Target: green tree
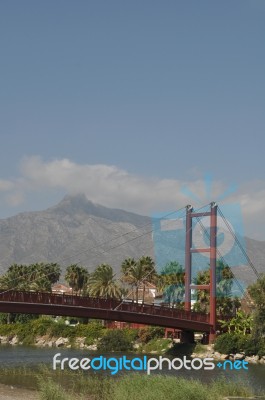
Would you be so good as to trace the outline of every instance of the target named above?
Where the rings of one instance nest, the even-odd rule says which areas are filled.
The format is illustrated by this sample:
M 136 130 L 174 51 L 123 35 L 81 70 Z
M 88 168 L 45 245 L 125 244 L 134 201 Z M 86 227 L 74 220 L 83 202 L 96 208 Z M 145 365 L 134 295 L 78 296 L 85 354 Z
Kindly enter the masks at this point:
M 71 264 L 73 265 L 68 266 L 66 270 L 65 279 L 66 281 L 73 290 L 76 294 L 77 293 L 81 294 L 82 290 L 84 292 L 87 285 L 88 280 L 89 276 L 88 271 L 83 267 L 76 264 Z
M 58 281 L 60 276 L 61 271 L 60 266 L 56 263 L 35 263 L 37 264 L 23 265 L 14 264 L 9 267 L 7 271 L 0 279 L 0 287 L 3 289 L 25 290 L 46 291 L 51 291 L 51 285 Z
M 165 265 L 165 267 L 161 270 L 160 274 L 156 276 L 156 282 L 158 290 L 163 293 L 163 297 L 164 301 L 172 306 L 176 305 L 181 308 L 183 307 L 184 295 L 185 289 L 184 284 L 185 280 L 185 276 L 183 268 L 177 261 L 171 261 Z
M 61 270 L 59 265 L 55 263 L 35 263 L 37 264 L 24 265 L 14 264 L 9 267 L 7 271 L 0 279 L 0 288 L 10 290 L 22 290 L 26 291 L 30 290 L 37 291 L 51 292 L 51 288 L 52 284 L 58 281 L 60 276 Z M 11 314 L 7 314 L 7 323 L 11 322 L 16 321 L 17 316 Z
M 155 269 L 155 264 L 151 257 L 147 256 L 143 256 L 136 261 L 135 259 L 131 258 L 124 260 L 121 267 L 122 272 L 122 276 L 121 280 L 126 283 L 132 287 L 133 294 L 133 298 L 135 292 L 135 299 L 138 304 L 139 298 L 139 287 L 141 283 L 143 286 L 143 301 L 144 303 L 145 290 L 147 282 L 153 282 L 154 278 L 156 274 Z
M 197 300 L 195 304 L 194 305 L 194 310 L 198 312 L 203 312 L 208 313 L 209 311 L 210 294 L 209 290 L 197 290 Z M 209 269 L 204 271 L 200 271 L 197 273 L 197 277 L 193 280 L 193 283 L 197 285 L 209 285 L 210 281 L 210 273 Z
M 125 290 L 127 295 L 130 294 L 130 290 L 127 288 L 130 287 L 133 295 L 133 299 L 134 301 L 135 286 L 135 282 L 136 281 L 132 280 L 131 274 L 131 270 L 135 268 L 137 264 L 137 261 L 133 258 L 127 258 L 122 262 L 121 267 L 121 281 L 124 285 L 125 283 Z
M 153 283 L 154 282 L 154 278 L 156 275 L 155 267 L 155 263 L 151 257 L 149 256 L 141 256 L 143 257 L 139 258 L 138 263 L 141 267 L 143 270 L 145 275 L 142 280 L 141 282 L 143 286 L 143 295 L 142 300 L 144 304 L 145 298 L 146 285 L 149 281 L 149 283 Z
M 265 337 L 265 274 L 263 274 L 257 281 L 255 284 L 251 285 L 249 289 L 249 293 L 254 302 L 255 306 L 254 319 L 254 324 L 253 335 L 256 340 L 258 340 Z
M 120 299 L 122 295 L 122 291 L 116 280 L 114 278 L 114 274 L 113 269 L 110 265 L 106 264 L 101 264 L 94 271 L 89 278 L 88 283 L 88 292 L 90 296 L 108 298 L 115 298 Z
M 98 348 L 99 350 L 104 352 L 115 351 L 127 351 L 132 350 L 132 344 L 130 339 L 124 330 L 114 329 L 116 330 L 109 330 L 102 338 L 99 343 Z
M 249 334 L 253 326 L 253 319 L 252 315 L 245 314 L 242 310 L 238 310 L 236 314 L 232 319 L 228 320 L 219 320 L 221 321 L 218 321 L 222 323 L 221 327 L 227 329 L 229 333 L 233 332 L 237 334 L 242 334 L 244 335 Z
M 221 260 L 217 260 L 216 267 L 216 286 L 217 308 L 220 314 L 231 315 L 234 313 L 235 309 L 239 307 L 239 302 L 237 298 L 232 298 L 233 275 L 230 267 Z M 197 301 L 194 305 L 194 310 L 209 313 L 209 307 L 210 295 L 209 290 L 197 290 Z M 196 277 L 193 281 L 194 284 L 199 285 L 210 285 L 210 270 L 209 269 L 198 272 Z

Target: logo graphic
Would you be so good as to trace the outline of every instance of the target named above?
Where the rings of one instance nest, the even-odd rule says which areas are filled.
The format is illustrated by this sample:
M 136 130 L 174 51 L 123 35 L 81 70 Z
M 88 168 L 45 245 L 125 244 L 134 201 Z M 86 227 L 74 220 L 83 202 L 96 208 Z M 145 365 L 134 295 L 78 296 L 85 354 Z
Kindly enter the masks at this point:
M 244 361 L 234 361 L 234 362 L 227 360 L 222 363 L 215 364 L 212 357 L 188 359 L 185 355 L 183 358 L 175 358 L 171 359 L 162 356 L 150 358 L 146 356 L 140 357 L 129 358 L 125 355 L 118 358 L 114 357 L 107 358 L 102 355 L 90 358 L 86 357 L 81 359 L 75 358 L 61 358 L 62 354 L 60 353 L 56 353 L 53 358 L 53 370 L 57 370 L 57 368 L 63 370 L 67 368 L 71 370 L 96 371 L 109 371 L 111 375 L 115 375 L 119 372 L 124 371 L 145 371 L 149 376 L 152 371 L 161 371 L 164 369 L 178 371 L 182 369 L 191 370 L 212 370 L 217 367 L 224 370 L 227 369 L 233 370 L 248 369 L 248 362 Z

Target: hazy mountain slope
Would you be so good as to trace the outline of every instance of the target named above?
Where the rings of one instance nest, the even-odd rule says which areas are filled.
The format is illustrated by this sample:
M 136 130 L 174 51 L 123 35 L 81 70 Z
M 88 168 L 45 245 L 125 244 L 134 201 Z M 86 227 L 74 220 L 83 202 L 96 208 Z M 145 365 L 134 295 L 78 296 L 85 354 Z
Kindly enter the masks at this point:
M 83 194 L 76 196 L 66 196 L 59 204 L 44 211 L 22 213 L 4 220 L 0 220 L 0 264 L 2 273 L 11 263 L 32 263 L 40 261 L 56 261 L 64 265 L 79 262 L 92 268 L 102 262 L 108 262 L 118 269 L 124 257 L 133 256 L 137 257 L 146 254 L 152 255 L 152 245 L 150 233 L 137 240 L 132 239 L 151 229 L 150 218 L 119 210 L 111 209 L 89 202 Z M 123 242 L 129 242 L 122 246 L 116 247 Z M 100 247 L 100 243 L 106 243 Z M 106 251 L 113 248 L 110 252 Z
M 108 208 L 91 203 L 83 194 L 75 196 L 67 196 L 58 204 L 44 211 L 22 213 L 10 218 L 0 220 L 0 273 L 4 272 L 12 263 L 31 263 L 43 261 L 59 262 L 63 266 L 78 262 L 93 270 L 99 263 L 108 262 L 118 271 L 122 260 L 127 257 L 139 257 L 143 255 L 149 255 L 154 256 L 152 240 L 150 218 L 121 210 Z M 247 238 L 246 241 L 248 253 L 258 271 L 265 271 L 264 265 L 265 253 L 265 242 L 261 242 Z M 235 270 L 237 276 L 247 282 L 253 281 L 254 276 L 249 267 L 242 266 Z M 170 245 L 175 246 L 175 241 Z M 121 242 L 125 244 L 120 246 Z

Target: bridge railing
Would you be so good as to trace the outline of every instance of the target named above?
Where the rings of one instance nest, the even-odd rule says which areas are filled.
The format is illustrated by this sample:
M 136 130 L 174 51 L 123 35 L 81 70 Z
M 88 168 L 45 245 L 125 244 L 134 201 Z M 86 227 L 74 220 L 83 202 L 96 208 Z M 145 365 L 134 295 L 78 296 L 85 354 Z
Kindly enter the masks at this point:
M 92 308 L 96 308 L 136 313 L 148 314 L 150 315 L 168 317 L 199 322 L 209 323 L 209 315 L 200 313 L 186 311 L 163 305 L 145 304 L 141 304 L 126 300 L 126 302 L 122 302 L 118 300 L 113 299 L 97 298 L 85 296 L 58 294 L 44 292 L 18 291 L 0 291 L 0 302 L 13 302 L 34 303 L 63 306 L 70 306 Z

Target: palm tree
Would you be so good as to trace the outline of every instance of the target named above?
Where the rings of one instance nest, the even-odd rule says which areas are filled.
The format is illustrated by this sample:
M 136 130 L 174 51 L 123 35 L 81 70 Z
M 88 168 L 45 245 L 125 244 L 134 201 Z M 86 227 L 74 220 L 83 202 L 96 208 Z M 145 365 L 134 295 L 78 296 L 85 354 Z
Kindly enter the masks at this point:
M 59 265 L 55 263 L 35 263 L 37 264 L 24 265 L 12 264 L 8 269 L 5 275 L 1 277 L 0 282 L 0 286 L 10 289 L 13 288 L 19 290 L 36 290 L 40 286 L 38 290 L 51 291 L 51 285 L 59 280 L 61 270 Z M 40 279 L 42 283 L 40 285 Z
M 173 306 L 176 302 L 179 306 L 183 302 L 184 296 L 184 279 L 185 279 L 183 267 L 176 261 L 172 261 L 167 263 L 163 269 L 161 270 L 160 274 L 156 276 L 156 283 L 159 291 L 163 293 L 164 301 L 168 303 Z
M 137 261 L 133 258 L 127 258 L 122 262 L 121 267 L 121 271 L 122 273 L 120 281 L 125 284 L 125 289 L 127 289 L 128 285 L 132 287 L 133 302 L 134 300 L 134 283 L 131 278 L 130 273 L 131 270 L 136 267 L 137 263 Z M 129 290 L 127 290 L 127 294 L 129 294 Z
M 198 290 L 197 293 L 197 301 L 194 305 L 194 310 L 200 312 L 204 312 L 208 313 L 209 312 L 210 292 L 207 290 Z M 204 271 L 198 271 L 196 278 L 193 281 L 194 284 L 199 285 L 208 285 L 210 282 L 210 273 L 209 269 Z
M 86 287 L 89 276 L 88 271 L 83 267 L 76 264 L 71 264 L 73 265 L 68 266 L 66 270 L 66 272 L 65 279 L 74 292 L 81 294 L 81 290 L 82 292 Z
M 223 297 L 230 298 L 232 293 L 231 294 L 231 290 L 233 285 L 233 274 L 229 266 L 222 261 L 221 260 L 217 260 L 216 267 L 216 275 L 217 293 L 217 297 Z
M 143 256 L 138 260 L 138 264 L 141 265 L 142 268 L 144 272 L 144 276 L 141 282 L 142 282 L 143 286 L 143 292 L 142 301 L 144 304 L 145 298 L 145 291 L 146 285 L 149 281 L 149 283 L 153 283 L 156 275 L 155 267 L 155 263 L 151 257 L 149 256 Z
M 231 299 L 232 293 L 231 289 L 233 285 L 233 274 L 229 266 L 222 261 L 217 259 L 216 268 L 216 289 L 217 305 L 220 312 L 227 314 L 231 314 L 235 305 L 238 303 L 236 299 Z M 209 312 L 209 307 L 210 295 L 209 291 L 203 290 L 198 290 L 197 295 L 197 301 L 194 306 L 195 311 Z M 198 285 L 205 285 L 210 283 L 210 270 L 209 269 L 198 272 L 196 277 L 192 282 Z
M 88 292 L 90 296 L 109 298 L 116 298 L 120 299 L 122 296 L 122 291 L 114 278 L 114 274 L 113 269 L 110 265 L 106 264 L 100 264 L 91 275 L 88 281 Z
M 6 273 L 1 277 L 0 284 L 1 284 L 1 288 L 8 289 L 12 289 L 12 288 L 20 290 L 23 289 L 28 282 L 28 276 L 26 280 L 25 277 L 27 273 L 26 266 L 24 265 L 12 264 L 8 269 Z
M 145 291 L 145 287 L 147 282 L 152 282 L 156 273 L 155 272 L 155 266 L 154 262 L 150 256 L 144 256 L 137 260 L 130 258 L 123 261 L 121 268 L 123 274 L 121 279 L 122 281 L 131 285 L 133 290 L 133 295 L 135 291 L 135 297 L 137 304 L 139 297 L 139 287 L 140 283 L 143 283 L 143 303 L 144 301 Z

